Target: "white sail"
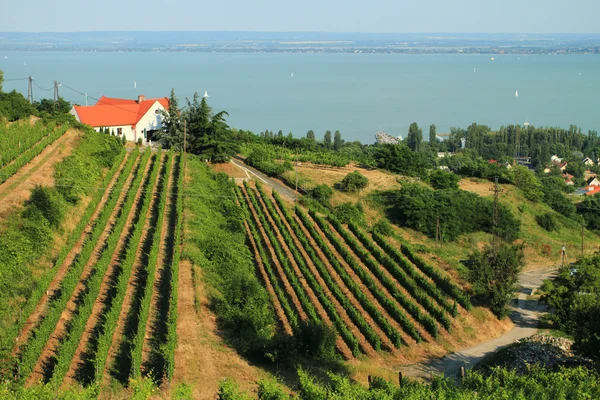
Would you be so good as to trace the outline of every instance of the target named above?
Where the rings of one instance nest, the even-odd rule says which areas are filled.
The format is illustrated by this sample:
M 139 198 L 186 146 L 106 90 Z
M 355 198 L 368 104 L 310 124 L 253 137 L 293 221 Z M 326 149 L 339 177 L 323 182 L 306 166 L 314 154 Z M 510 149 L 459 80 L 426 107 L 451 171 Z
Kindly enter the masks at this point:
M 203 98 L 205 98 L 210 97 L 207 92 L 206 90 L 203 96 Z
M 137 82 L 135 80 L 134 82 L 134 88 L 138 87 L 137 86 Z
M 518 91 L 515 92 L 515 93 L 516 98 L 517 97 L 519 96 Z

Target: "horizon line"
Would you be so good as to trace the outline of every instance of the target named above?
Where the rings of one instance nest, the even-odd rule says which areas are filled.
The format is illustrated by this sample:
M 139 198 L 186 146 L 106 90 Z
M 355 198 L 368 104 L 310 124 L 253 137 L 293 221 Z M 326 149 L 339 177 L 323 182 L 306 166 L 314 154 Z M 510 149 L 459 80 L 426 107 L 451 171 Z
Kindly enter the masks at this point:
M 457 35 L 559 35 L 596 35 L 600 36 L 600 32 L 492 32 L 470 31 L 453 32 L 443 31 L 420 31 L 398 32 L 379 32 L 357 31 L 331 31 L 309 30 L 294 30 L 290 31 L 272 30 L 80 30 L 78 31 L 0 31 L 0 34 L 57 34 L 80 33 L 259 33 L 312 34 L 316 33 L 325 34 L 354 34 L 377 35 L 395 35 L 418 34 Z

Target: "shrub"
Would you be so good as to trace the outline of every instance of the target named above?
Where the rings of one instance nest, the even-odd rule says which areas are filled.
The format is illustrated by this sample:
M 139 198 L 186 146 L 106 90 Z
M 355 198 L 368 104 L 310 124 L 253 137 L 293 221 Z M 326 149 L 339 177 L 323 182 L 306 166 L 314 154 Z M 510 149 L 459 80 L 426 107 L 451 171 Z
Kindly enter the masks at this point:
M 447 172 L 439 169 L 435 169 L 429 173 L 429 181 L 434 189 L 458 189 L 458 183 L 461 177 L 451 172 Z
M 352 222 L 359 225 L 365 225 L 365 220 L 364 211 L 360 202 L 355 205 L 350 202 L 346 202 L 334 208 L 333 214 L 341 223 L 346 224 Z
M 37 184 L 32 191 L 29 199 L 25 203 L 24 216 L 31 215 L 32 211 L 34 208 L 40 211 L 43 216 L 48 222 L 50 226 L 56 229 L 60 226 L 65 214 L 65 203 L 63 199 L 55 188 L 45 187 Z
M 388 237 L 392 236 L 394 233 L 394 231 L 392 226 L 387 219 L 381 219 L 374 225 L 372 229 L 373 233 L 375 233 L 383 236 Z
M 538 225 L 544 229 L 549 232 L 556 231 L 558 230 L 558 223 L 554 215 L 550 212 L 546 212 L 546 213 L 536 216 L 535 218 Z
M 324 184 L 320 184 L 313 189 L 309 192 L 309 196 L 325 206 L 329 206 L 331 198 L 333 194 L 333 190 L 328 185 Z
M 140 138 L 142 137 L 138 138 L 137 143 L 138 146 L 141 146 L 143 142 L 142 138 Z
M 352 192 L 357 192 L 365 188 L 368 184 L 368 179 L 358 171 L 353 171 L 345 176 L 342 181 L 338 183 L 337 188 L 341 190 Z

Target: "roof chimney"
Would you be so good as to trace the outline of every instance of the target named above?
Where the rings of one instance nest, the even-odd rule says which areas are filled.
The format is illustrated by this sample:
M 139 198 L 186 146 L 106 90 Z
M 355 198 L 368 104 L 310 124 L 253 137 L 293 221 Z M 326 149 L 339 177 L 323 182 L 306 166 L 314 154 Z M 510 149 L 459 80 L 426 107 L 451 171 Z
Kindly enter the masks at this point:
M 146 99 L 144 95 L 142 94 L 138 96 L 138 103 L 140 103 Z

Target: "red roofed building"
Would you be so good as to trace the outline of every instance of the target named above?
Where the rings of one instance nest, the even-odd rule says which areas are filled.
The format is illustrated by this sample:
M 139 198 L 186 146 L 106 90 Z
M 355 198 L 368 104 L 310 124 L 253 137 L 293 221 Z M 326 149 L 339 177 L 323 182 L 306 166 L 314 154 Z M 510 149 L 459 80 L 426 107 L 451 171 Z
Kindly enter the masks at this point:
M 70 113 L 79 121 L 91 126 L 97 131 L 103 128 L 108 128 L 113 133 L 119 137 L 125 136 L 126 140 L 137 142 L 139 138 L 146 142 L 151 141 L 153 132 L 162 128 L 162 117 L 161 110 L 165 112 L 168 108 L 168 98 L 146 99 L 144 95 L 139 95 L 137 100 L 113 98 L 102 96 L 94 106 L 80 106 L 74 105 Z

